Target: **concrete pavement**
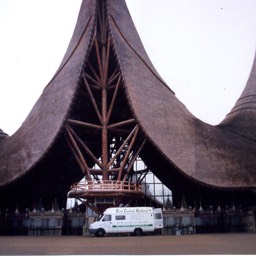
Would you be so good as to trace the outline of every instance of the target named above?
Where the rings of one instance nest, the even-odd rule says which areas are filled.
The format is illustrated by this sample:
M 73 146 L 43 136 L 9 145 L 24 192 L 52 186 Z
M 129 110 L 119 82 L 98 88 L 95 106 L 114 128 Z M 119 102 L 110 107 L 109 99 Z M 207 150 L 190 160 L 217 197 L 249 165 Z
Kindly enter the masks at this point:
M 233 234 L 199 234 L 175 236 L 171 235 L 145 236 L 138 237 L 128 236 L 121 236 L 97 238 L 93 236 L 84 237 L 80 236 L 58 236 L 38 237 L 18 236 L 0 237 L 0 254 L 3 255 L 96 255 L 139 255 L 137 254 L 152 255 L 195 254 L 256 254 L 256 233 L 235 233 Z

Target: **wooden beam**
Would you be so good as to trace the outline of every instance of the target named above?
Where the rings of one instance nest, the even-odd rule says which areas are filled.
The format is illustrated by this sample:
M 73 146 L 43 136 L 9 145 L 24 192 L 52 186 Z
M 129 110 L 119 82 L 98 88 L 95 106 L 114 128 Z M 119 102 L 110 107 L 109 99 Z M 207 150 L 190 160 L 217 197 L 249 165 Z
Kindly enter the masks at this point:
M 79 158 L 81 162 L 82 163 L 85 170 L 85 175 L 87 180 L 90 181 L 91 181 L 91 178 L 88 166 L 78 146 L 74 139 L 70 130 L 71 129 L 67 124 L 66 126 L 66 130 L 71 143 L 75 150 L 78 155 Z
M 107 85 L 108 87 L 114 80 L 115 82 L 115 80 L 120 74 L 121 73 L 117 71 L 120 70 L 117 68 L 119 67 L 117 67 L 111 76 L 108 80 Z
M 102 175 L 102 169 L 95 169 L 91 168 L 89 169 L 91 174 L 96 175 Z M 119 168 L 112 168 L 114 169 L 109 169 L 106 171 L 110 174 L 114 173 L 118 173 L 119 172 Z
M 134 128 L 122 144 L 116 153 L 109 162 L 107 166 L 107 169 L 109 169 L 111 165 L 112 165 L 114 161 L 121 153 L 123 149 L 126 145 L 130 139 L 131 139 L 137 128 L 137 124 Z
M 83 173 L 84 174 L 86 174 L 86 172 L 85 168 L 82 163 L 77 154 L 73 146 L 67 137 L 66 136 L 66 140 L 68 144 L 68 145 L 72 152 L 79 166 Z
M 85 76 L 83 75 L 84 82 L 88 93 L 89 95 L 94 108 L 97 115 L 101 124 L 102 124 L 102 117 L 100 113 L 96 102 L 92 93 L 89 85 Z
M 105 86 L 103 86 L 102 93 L 102 121 L 103 125 L 102 130 L 102 155 L 101 157 L 103 169 L 103 180 L 108 180 L 107 168 L 107 164 L 109 159 L 108 148 L 108 133 L 106 125 L 107 106 L 107 91 Z
M 97 80 L 97 84 L 100 86 L 101 86 L 101 82 L 99 77 L 97 73 L 93 67 L 90 62 L 86 63 L 88 64 L 88 66 L 93 74 L 96 80 Z
M 139 185 L 140 183 L 141 185 L 141 183 L 149 171 L 149 170 L 150 169 L 146 168 L 144 173 L 141 173 L 140 177 L 139 178 L 136 183 Z
M 91 151 L 86 145 L 79 137 L 71 127 L 69 127 L 69 129 L 72 134 L 77 140 L 79 142 L 86 152 L 97 165 L 101 168 L 103 168 L 103 166 L 102 165 Z
M 139 155 L 147 140 L 146 138 L 145 138 L 139 148 L 133 156 L 129 164 L 129 166 L 127 170 L 127 174 L 126 172 L 123 178 L 123 181 L 127 181 L 126 180 L 129 176 L 130 172 L 131 173 L 133 165 Z
M 102 26 L 101 35 L 102 43 L 101 52 L 101 56 L 99 56 L 99 50 L 98 52 L 96 51 L 98 62 L 99 66 L 101 64 L 99 67 L 100 71 L 100 75 L 102 83 L 102 102 L 101 106 L 102 126 L 102 152 L 101 157 L 103 169 L 102 176 L 103 181 L 109 179 L 108 173 L 107 170 L 107 164 L 109 160 L 108 143 L 108 132 L 106 126 L 107 111 L 108 105 L 107 88 L 106 84 L 107 80 L 108 67 L 109 49 L 106 49 L 107 36 L 107 32 L 105 16 L 104 7 L 103 8 L 104 2 L 102 2 Z M 97 51 L 98 46 L 97 41 L 96 44 L 96 49 Z
M 98 64 L 100 75 L 101 84 L 103 84 L 103 74 L 102 63 L 100 55 L 98 42 L 96 38 L 94 39 L 95 45 L 96 53 Z
M 68 119 L 67 122 L 71 124 L 77 125 L 85 127 L 92 128 L 100 130 L 102 129 L 102 126 L 97 125 L 90 123 L 85 122 L 72 119 Z
M 110 37 L 108 37 L 107 42 L 107 49 L 105 50 L 105 47 L 102 48 L 102 49 L 104 52 L 105 55 L 105 51 L 106 51 L 106 57 L 104 63 L 104 75 L 103 73 L 104 77 L 103 83 L 106 87 L 107 85 L 108 70 L 109 64 L 110 48 Z
M 107 114 L 106 123 L 108 125 L 110 117 L 112 113 L 114 105 L 116 99 L 120 84 L 121 78 L 121 76 L 119 76 L 115 89 L 114 93 L 112 97 L 111 103 Z
M 90 80 L 92 82 L 96 84 L 94 85 L 96 85 L 100 88 L 101 86 L 100 82 L 96 80 L 87 73 L 85 72 L 84 74 L 86 78 Z
M 109 79 L 108 80 L 107 86 L 109 87 L 117 78 L 121 75 L 120 72 L 119 73 L 117 67 L 116 69 Z
M 89 169 L 91 174 L 94 175 L 102 175 L 102 169 L 93 169 L 91 168 Z
M 139 130 L 138 126 L 136 126 L 136 130 L 131 141 L 127 151 L 126 151 L 124 159 L 123 158 L 122 162 L 119 172 L 117 180 L 121 180 L 124 170 L 124 168 L 126 164 L 131 151 L 132 151 L 133 146 L 137 137 Z
M 132 124 L 135 123 L 135 119 L 131 119 L 123 121 L 113 124 L 107 126 L 108 130 L 110 128 L 122 127 L 121 126 Z

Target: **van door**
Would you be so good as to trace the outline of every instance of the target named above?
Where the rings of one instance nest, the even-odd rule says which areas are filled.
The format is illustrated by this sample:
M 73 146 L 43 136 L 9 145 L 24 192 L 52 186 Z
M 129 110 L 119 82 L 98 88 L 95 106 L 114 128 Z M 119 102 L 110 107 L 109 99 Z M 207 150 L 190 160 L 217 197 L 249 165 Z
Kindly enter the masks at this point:
M 154 221 L 155 229 L 159 229 L 163 228 L 163 219 L 162 212 L 161 208 L 156 208 L 158 209 L 154 209 Z
M 111 233 L 112 231 L 112 216 L 110 214 L 106 214 L 106 216 L 105 214 L 101 221 L 101 225 L 100 225 L 106 232 L 107 233 Z

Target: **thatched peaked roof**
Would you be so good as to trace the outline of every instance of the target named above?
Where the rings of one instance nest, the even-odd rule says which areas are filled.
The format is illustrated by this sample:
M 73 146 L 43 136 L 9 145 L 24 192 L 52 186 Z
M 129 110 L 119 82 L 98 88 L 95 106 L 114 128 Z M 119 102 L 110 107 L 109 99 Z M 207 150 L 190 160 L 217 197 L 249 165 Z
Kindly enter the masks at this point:
M 45 88 L 43 92 L 26 119 L 16 133 L 0 143 L 0 180 L 1 185 L 9 183 L 27 173 L 32 167 L 36 165 L 49 150 L 55 141 L 61 129 L 73 100 L 77 84 L 80 77 L 81 68 L 88 52 L 88 49 L 92 35 L 95 16 L 95 1 L 85 1 L 81 9 L 74 33 L 63 60 L 58 70 L 50 82 Z
M 234 106 L 231 111 L 221 123 L 220 126 L 221 127 L 252 140 L 256 141 L 256 55 L 249 78 L 245 87 L 241 95 Z
M 255 132 L 254 125 L 251 130 L 251 120 L 255 119 L 255 114 L 252 110 L 243 121 L 241 118 L 228 123 L 229 119 L 225 120 L 221 126 L 211 126 L 195 118 L 177 98 L 172 91 L 161 78 L 155 69 L 146 53 L 132 20 L 124 0 L 106 1 L 108 13 L 109 29 L 112 39 L 114 51 L 121 70 L 129 105 L 137 122 L 149 141 L 151 146 L 156 149 L 159 156 L 173 168 L 169 171 L 158 169 L 157 173 L 163 178 L 178 174 L 188 178 L 193 182 L 218 188 L 256 188 L 256 157 L 255 159 L 256 147 L 255 136 L 251 133 L 249 137 L 243 133 L 237 132 L 236 127 L 247 127 L 250 131 Z M 0 141 L 0 186 L 6 185 L 13 182 L 37 169 L 38 165 L 47 160 L 48 152 L 56 146 L 62 135 L 62 129 L 68 115 L 75 101 L 82 69 L 88 55 L 95 30 L 96 8 L 97 0 L 83 0 L 77 23 L 70 43 L 61 65 L 51 81 L 47 86 L 22 125 L 15 134 Z M 146 161 L 154 161 L 154 155 L 145 150 L 144 155 Z M 256 94 L 255 85 L 243 93 L 250 95 Z M 248 83 L 255 84 L 255 67 Z M 223 127 L 226 121 L 230 128 Z M 52 172 L 47 172 L 47 175 L 52 175 Z
M 8 136 L 1 128 L 0 131 L 0 140 L 4 139 L 4 138 L 8 137 Z
M 110 25 L 113 36 L 115 47 L 127 88 L 128 96 L 138 121 L 147 135 L 153 143 L 172 164 L 179 168 L 181 172 L 194 179 L 207 184 L 219 187 L 248 187 L 256 185 L 256 173 L 254 169 L 256 165 L 255 156 L 256 145 L 254 141 L 242 137 L 213 126 L 206 124 L 195 118 L 165 85 L 156 74 L 148 58 L 132 23 L 131 18 L 127 12 L 123 13 L 119 11 L 125 9 L 115 2 L 110 5 L 109 12 L 111 13 L 110 20 Z

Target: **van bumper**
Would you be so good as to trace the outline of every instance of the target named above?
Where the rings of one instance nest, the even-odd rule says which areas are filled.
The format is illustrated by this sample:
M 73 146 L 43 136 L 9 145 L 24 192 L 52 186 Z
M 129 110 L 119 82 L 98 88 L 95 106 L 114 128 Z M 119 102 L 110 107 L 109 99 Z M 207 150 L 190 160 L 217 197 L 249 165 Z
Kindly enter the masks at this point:
M 95 229 L 89 228 L 89 233 L 92 234 L 96 234 L 97 229 Z

